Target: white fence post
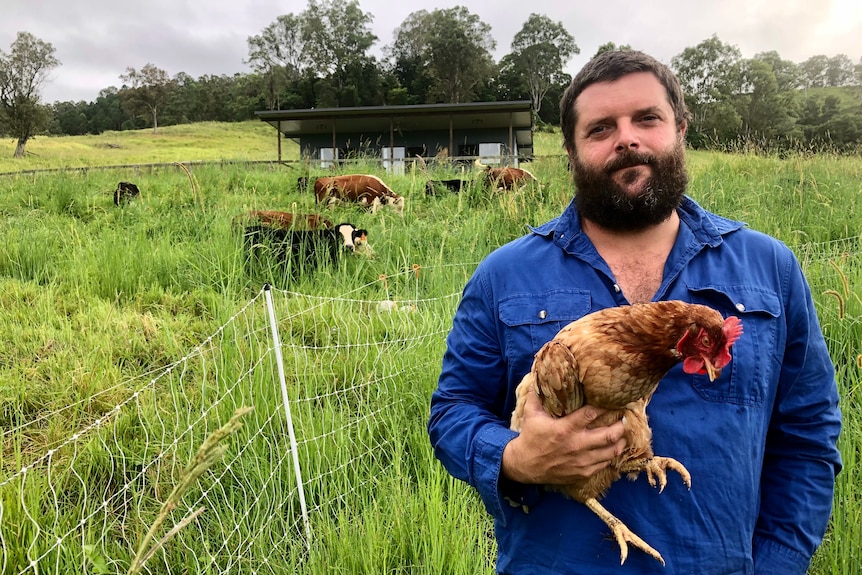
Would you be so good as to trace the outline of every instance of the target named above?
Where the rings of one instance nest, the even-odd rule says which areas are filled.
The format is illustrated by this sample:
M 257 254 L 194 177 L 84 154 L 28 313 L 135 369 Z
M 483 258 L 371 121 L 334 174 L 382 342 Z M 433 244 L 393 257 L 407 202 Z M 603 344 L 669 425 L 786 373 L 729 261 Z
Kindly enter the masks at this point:
M 270 284 L 264 284 L 264 289 L 273 344 L 275 352 L 279 379 L 288 429 L 289 437 L 298 489 L 299 500 L 306 533 L 306 543 L 309 550 L 311 546 L 311 531 L 304 491 L 297 444 L 294 430 L 285 378 L 282 352 L 276 317 L 272 300 Z

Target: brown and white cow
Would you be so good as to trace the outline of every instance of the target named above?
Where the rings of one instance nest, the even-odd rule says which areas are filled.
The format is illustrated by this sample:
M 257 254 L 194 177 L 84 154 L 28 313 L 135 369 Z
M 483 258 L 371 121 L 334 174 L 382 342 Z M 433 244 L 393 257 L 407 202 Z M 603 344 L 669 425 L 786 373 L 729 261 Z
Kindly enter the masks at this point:
M 247 223 L 258 223 L 263 225 L 285 229 L 310 230 L 310 229 L 333 228 L 333 222 L 319 214 L 304 214 L 280 211 L 260 210 L 253 210 L 240 215 L 234 220 L 241 220 Z
M 326 202 L 327 207 L 341 201 L 354 202 L 366 207 L 373 215 L 381 206 L 390 205 L 398 214 L 403 215 L 404 203 L 404 198 L 393 191 L 379 178 L 372 175 L 351 174 L 347 175 L 317 178 L 314 183 L 315 198 L 318 203 Z
M 524 169 L 511 167 L 497 167 L 485 166 L 484 170 L 484 185 L 488 188 L 507 190 L 513 190 L 518 188 L 527 183 L 538 181 L 531 173 Z

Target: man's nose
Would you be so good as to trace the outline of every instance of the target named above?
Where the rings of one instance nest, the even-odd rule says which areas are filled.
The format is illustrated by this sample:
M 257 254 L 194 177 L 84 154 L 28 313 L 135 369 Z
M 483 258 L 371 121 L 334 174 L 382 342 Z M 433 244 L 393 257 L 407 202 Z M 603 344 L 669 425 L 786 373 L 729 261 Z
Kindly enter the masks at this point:
M 620 121 L 617 126 L 617 139 L 615 149 L 617 152 L 621 152 L 627 149 L 639 149 L 639 138 L 636 130 L 630 121 Z

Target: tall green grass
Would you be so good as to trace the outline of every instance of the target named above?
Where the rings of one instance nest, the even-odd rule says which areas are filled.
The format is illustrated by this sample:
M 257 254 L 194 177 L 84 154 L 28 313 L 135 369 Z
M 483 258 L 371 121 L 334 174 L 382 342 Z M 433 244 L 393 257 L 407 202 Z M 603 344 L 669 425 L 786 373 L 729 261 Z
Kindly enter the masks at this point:
M 403 218 L 385 209 L 373 215 L 345 205 L 329 211 L 326 217 L 368 229 L 374 257 L 352 257 L 295 278 L 278 267 L 250 267 L 232 218 L 249 208 L 320 212 L 309 192 L 294 188 L 299 172 L 324 173 L 309 165 L 193 165 L 190 176 L 178 167 L 85 170 L 0 176 L 0 429 L 11 429 L 43 416 L 45 423 L 24 439 L 3 436 L 0 479 L 15 471 L 28 454 L 46 449 L 127 398 L 129 383 L 177 360 L 214 332 L 267 283 L 306 294 L 406 301 L 457 293 L 483 255 L 560 213 L 572 195 L 557 134 L 536 134 L 538 159 L 528 166 L 542 184 L 513 194 L 489 194 L 473 185 L 459 195 L 425 196 L 426 172 L 416 168 L 384 179 L 408 200 Z M 423 369 L 417 374 L 394 353 L 387 367 L 411 374 L 402 381 L 345 396 L 339 405 L 301 404 L 295 414 L 314 433 L 320 415 L 349 418 L 383 398 L 399 406 L 364 427 L 370 441 L 393 441 L 393 450 L 335 477 L 332 490 L 352 494 L 349 500 L 313 517 L 314 544 L 309 551 L 298 536 L 281 555 L 289 561 L 272 572 L 334 573 L 491 573 L 495 548 L 490 523 L 476 494 L 447 475 L 431 454 L 424 427 L 443 344 L 442 338 L 409 358 Z M 705 207 L 776 236 L 796 250 L 805 266 L 839 378 L 845 427 L 839 443 L 846 466 L 839 478 L 831 527 L 810 573 L 862 574 L 862 488 L 859 454 L 862 449 L 862 323 L 859 196 L 862 173 L 861 158 L 829 156 L 776 158 L 690 152 L 691 194 Z M 273 160 L 275 153 L 275 131 L 263 123 L 164 127 L 155 138 L 147 131 L 72 138 L 37 138 L 24 161 L 4 160 L 0 149 L 0 171 L 43 168 L 213 160 Z M 80 497 L 82 484 L 107 493 L 153 453 L 141 437 L 171 432 L 182 423 L 172 411 L 178 400 L 210 404 L 214 390 L 202 384 L 198 389 L 161 387 L 140 401 L 144 409 L 120 416 L 109 429 L 130 468 L 117 469 L 117 455 L 96 442 L 79 455 L 86 464 L 87 478 L 56 478 L 67 491 L 66 504 L 92 505 Z M 103 527 L 112 542 L 88 549 L 86 562 L 74 548 L 58 555 L 59 572 L 121 572 L 148 519 L 156 517 L 158 494 L 167 491 L 196 444 L 175 453 L 177 469 L 163 474 L 151 492 L 139 492 L 141 523 L 131 530 L 121 517 Z M 361 358 L 320 357 L 286 357 L 290 371 L 300 371 L 302 361 L 316 361 L 320 374 L 307 382 L 312 393 L 326 393 L 356 373 L 367 374 L 381 367 Z M 341 335 L 319 327 L 355 313 L 333 306 L 330 313 L 294 321 L 283 337 L 303 345 L 324 346 Z M 364 315 L 361 324 L 381 341 L 410 329 L 437 329 L 442 318 L 416 314 L 403 323 Z M 32 540 L 31 523 L 13 521 L 23 502 L 3 492 L 4 518 L 20 530 L 5 534 L 8 570 L 25 560 L 13 542 Z M 163 561 L 195 571 L 203 563 L 186 550 L 199 544 L 179 534 L 182 545 L 167 545 Z M 337 436 L 326 458 L 309 457 L 307 472 L 312 475 L 351 458 Z M 113 205 L 112 192 L 120 180 L 136 182 L 142 195 L 121 209 Z M 271 466 L 259 453 L 241 463 L 246 477 L 263 479 Z M 201 530 L 218 530 L 231 508 L 200 516 Z M 272 541 L 261 540 L 247 547 L 253 564 L 270 556 Z M 70 528 L 62 504 L 45 517 L 46 525 Z M 243 506 L 240 486 L 224 485 L 224 498 Z M 239 525 L 238 538 L 254 533 L 254 515 Z M 103 533 L 81 533 L 82 546 L 102 541 Z M 270 389 L 255 400 L 277 405 L 278 391 Z M 250 349 L 237 349 L 224 358 L 224 370 Z M 348 169 L 383 174 L 371 161 Z M 234 407 L 226 405 L 210 417 L 224 421 Z M 432 168 L 431 175 L 450 178 L 459 172 Z M 24 503 L 37 507 L 42 485 Z M 247 417 L 260 425 L 263 416 L 257 410 Z M 294 517 L 284 519 L 283 530 L 292 529 Z M 334 495 L 310 492 L 312 500 Z M 291 486 L 292 476 L 278 478 Z

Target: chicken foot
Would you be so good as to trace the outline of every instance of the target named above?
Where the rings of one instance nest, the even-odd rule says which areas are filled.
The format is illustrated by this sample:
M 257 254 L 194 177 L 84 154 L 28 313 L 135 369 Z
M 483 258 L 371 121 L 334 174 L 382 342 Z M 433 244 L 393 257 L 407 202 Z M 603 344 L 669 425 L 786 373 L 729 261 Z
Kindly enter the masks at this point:
M 665 565 L 662 555 L 633 532 L 620 520 L 608 511 L 594 498 L 590 498 L 583 502 L 592 511 L 611 529 L 620 548 L 621 566 L 628 557 L 628 543 L 632 544 Z
M 691 476 L 687 469 L 679 461 L 669 457 L 654 456 L 646 459 L 634 460 L 626 462 L 619 470 L 623 473 L 627 473 L 631 480 L 636 479 L 638 474 L 642 471 L 646 473 L 649 484 L 654 488 L 658 485 L 660 494 L 667 485 L 667 469 L 674 470 L 681 476 L 684 483 L 689 490 L 691 487 Z
M 667 483 L 667 470 L 671 469 L 677 472 L 681 476 L 684 483 L 688 489 L 691 489 L 691 476 L 687 469 L 678 461 L 669 457 L 660 457 L 656 456 L 649 459 L 644 467 L 649 482 L 652 487 L 656 487 L 658 481 L 659 491 L 661 494 Z

